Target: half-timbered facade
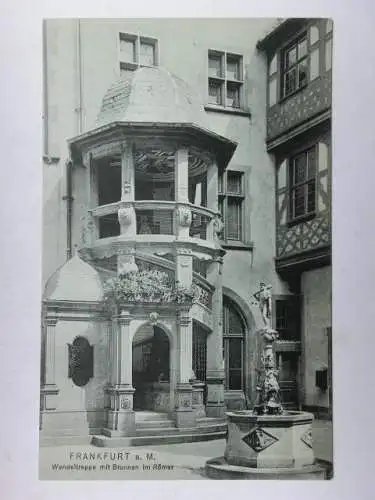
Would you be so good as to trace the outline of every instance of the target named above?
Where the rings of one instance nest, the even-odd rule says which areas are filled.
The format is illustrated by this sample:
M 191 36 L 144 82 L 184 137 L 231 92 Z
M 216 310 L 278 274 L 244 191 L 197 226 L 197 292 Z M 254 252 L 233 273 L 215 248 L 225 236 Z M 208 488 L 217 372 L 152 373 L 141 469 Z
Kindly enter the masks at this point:
M 275 326 L 281 333 L 278 349 L 282 384 L 292 400 L 298 397 L 293 391 L 299 392 L 299 399 L 305 405 L 327 412 L 332 404 L 329 394 L 331 363 L 330 355 L 331 297 L 331 155 L 332 148 L 331 131 L 332 61 L 333 26 L 330 19 L 289 19 L 283 21 L 259 42 L 258 46 L 266 55 L 268 63 L 267 130 L 267 151 L 273 157 L 275 173 L 275 230 L 276 234 L 275 267 L 280 276 L 289 283 L 294 296 L 275 298 Z M 327 379 L 323 385 L 320 381 L 321 377 Z

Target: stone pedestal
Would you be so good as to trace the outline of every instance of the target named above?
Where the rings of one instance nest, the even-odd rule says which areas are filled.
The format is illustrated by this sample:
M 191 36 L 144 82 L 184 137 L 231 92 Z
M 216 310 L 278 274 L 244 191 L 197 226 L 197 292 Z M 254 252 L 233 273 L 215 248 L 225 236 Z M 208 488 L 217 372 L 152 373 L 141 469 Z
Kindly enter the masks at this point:
M 223 370 L 219 370 L 215 371 L 209 370 L 206 377 L 207 390 L 206 413 L 207 417 L 216 418 L 221 418 L 225 417 L 226 407 L 224 397 L 224 374 Z
M 185 384 L 181 383 L 176 386 L 175 401 L 175 410 L 173 415 L 177 428 L 192 428 L 197 426 L 196 418 L 196 413 L 193 407 L 193 390 L 192 386 L 188 383 Z
M 117 436 L 134 436 L 136 427 L 135 424 L 135 413 L 133 410 L 133 397 L 135 390 L 132 386 L 116 386 L 105 389 L 110 396 L 110 408 L 107 414 L 107 428 L 103 430 L 103 434 L 110 437 Z
M 205 384 L 201 382 L 197 381 L 193 381 L 195 382 L 192 382 L 192 405 L 195 412 L 197 418 L 202 418 L 206 417 L 206 415 L 204 403 L 204 390 Z

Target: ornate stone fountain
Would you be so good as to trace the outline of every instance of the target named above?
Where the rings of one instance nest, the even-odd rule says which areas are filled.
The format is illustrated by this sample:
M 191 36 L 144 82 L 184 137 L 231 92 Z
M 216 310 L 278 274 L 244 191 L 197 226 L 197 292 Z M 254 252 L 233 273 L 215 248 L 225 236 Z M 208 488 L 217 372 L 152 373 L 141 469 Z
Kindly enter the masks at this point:
M 206 461 L 206 472 L 209 477 L 219 479 L 327 479 L 330 473 L 330 464 L 324 463 L 315 459 L 312 444 L 312 424 L 314 416 L 310 413 L 298 411 L 285 411 L 282 406 L 278 381 L 278 371 L 275 367 L 274 358 L 274 343 L 278 338 L 278 332 L 271 328 L 272 306 L 271 286 L 261 283 L 259 291 L 253 294 L 260 311 L 264 325 L 257 333 L 262 340 L 260 350 L 261 369 L 257 387 L 257 399 L 252 410 L 226 412 L 228 428 L 224 456 Z

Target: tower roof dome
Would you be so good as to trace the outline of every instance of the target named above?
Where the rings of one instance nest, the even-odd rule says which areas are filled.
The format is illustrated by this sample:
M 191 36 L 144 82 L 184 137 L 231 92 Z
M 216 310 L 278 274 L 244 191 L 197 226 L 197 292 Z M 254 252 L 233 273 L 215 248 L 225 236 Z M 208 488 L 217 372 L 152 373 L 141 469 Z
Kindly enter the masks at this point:
M 96 128 L 113 122 L 168 123 L 186 123 L 193 124 L 205 129 L 209 127 L 203 104 L 196 92 L 186 82 L 174 75 L 164 68 L 160 67 L 142 67 L 130 73 L 128 77 L 116 81 L 105 93 L 96 122 Z

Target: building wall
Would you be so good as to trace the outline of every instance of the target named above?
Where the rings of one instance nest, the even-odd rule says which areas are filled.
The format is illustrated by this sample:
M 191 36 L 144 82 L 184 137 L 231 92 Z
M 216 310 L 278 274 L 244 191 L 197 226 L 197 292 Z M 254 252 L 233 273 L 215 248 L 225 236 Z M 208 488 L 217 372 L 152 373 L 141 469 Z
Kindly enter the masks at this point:
M 285 288 L 274 271 L 273 261 L 275 249 L 274 232 L 274 199 L 273 166 L 265 147 L 266 123 L 266 58 L 255 49 L 256 42 L 273 21 L 269 19 L 197 20 L 182 19 L 176 20 L 150 19 L 121 21 L 117 20 L 47 20 L 45 30 L 46 40 L 47 112 L 45 125 L 48 131 L 47 154 L 61 158 L 59 162 L 44 165 L 44 180 L 43 283 L 66 259 L 66 206 L 62 198 L 66 193 L 64 174 L 68 153 L 66 140 L 93 126 L 105 92 L 112 82 L 120 76 L 119 63 L 119 32 L 136 33 L 158 39 L 160 64 L 195 88 L 205 103 L 207 96 L 207 64 L 209 48 L 243 54 L 246 103 L 252 117 L 218 112 L 208 112 L 210 124 L 213 130 L 238 142 L 238 147 L 228 168 L 245 172 L 246 193 L 245 210 L 245 240 L 254 244 L 254 252 L 230 250 L 225 258 L 224 275 L 224 285 L 234 289 L 247 301 L 261 280 L 271 281 L 277 293 L 285 293 Z M 79 243 L 78 221 L 82 214 L 78 192 L 73 203 L 73 246 Z
M 303 297 L 303 316 L 302 323 L 303 333 L 302 337 L 303 341 L 303 361 L 304 371 L 303 375 L 304 381 L 304 399 L 303 403 L 308 406 L 329 408 L 329 402 L 328 390 L 323 392 L 315 386 L 315 372 L 325 368 L 329 368 L 328 349 L 328 337 L 326 329 L 331 326 L 331 266 L 326 266 L 321 268 L 305 272 L 301 275 L 301 290 Z

